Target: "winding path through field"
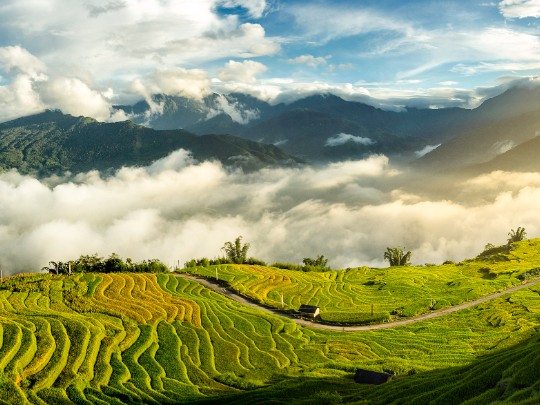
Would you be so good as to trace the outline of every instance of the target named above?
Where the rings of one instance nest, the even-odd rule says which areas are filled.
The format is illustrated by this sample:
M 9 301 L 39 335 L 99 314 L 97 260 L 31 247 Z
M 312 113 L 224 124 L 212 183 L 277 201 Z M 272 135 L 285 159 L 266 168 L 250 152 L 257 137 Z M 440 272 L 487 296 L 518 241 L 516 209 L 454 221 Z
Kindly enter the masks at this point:
M 540 283 L 540 279 L 536 279 L 475 300 L 463 303 L 458 305 L 402 320 L 379 324 L 356 326 L 337 326 L 317 323 L 296 318 L 292 315 L 259 304 L 249 300 L 223 287 L 208 279 L 196 277 L 185 274 L 179 274 L 177 275 L 197 282 L 240 303 L 277 315 L 287 317 L 293 320 L 299 325 L 319 329 L 343 331 L 363 331 L 384 329 L 407 325 L 442 316 L 464 309 L 471 307 L 496 298 Z

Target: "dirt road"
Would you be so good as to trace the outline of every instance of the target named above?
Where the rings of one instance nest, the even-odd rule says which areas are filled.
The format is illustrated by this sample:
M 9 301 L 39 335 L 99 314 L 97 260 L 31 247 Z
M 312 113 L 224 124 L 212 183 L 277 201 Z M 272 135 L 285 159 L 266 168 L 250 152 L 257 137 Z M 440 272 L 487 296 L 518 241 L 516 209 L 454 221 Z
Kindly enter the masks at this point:
M 197 282 L 240 303 L 277 315 L 286 317 L 291 319 L 299 325 L 319 329 L 343 331 L 364 331 L 384 329 L 408 325 L 430 319 L 442 316 L 483 303 L 496 298 L 534 285 L 540 283 L 540 279 L 533 280 L 478 299 L 460 304 L 456 306 L 439 310 L 433 311 L 429 313 L 401 320 L 379 324 L 356 326 L 337 326 L 318 323 L 299 319 L 291 315 L 278 310 L 266 307 L 249 300 L 207 279 L 195 277 L 185 274 L 179 274 L 177 275 Z

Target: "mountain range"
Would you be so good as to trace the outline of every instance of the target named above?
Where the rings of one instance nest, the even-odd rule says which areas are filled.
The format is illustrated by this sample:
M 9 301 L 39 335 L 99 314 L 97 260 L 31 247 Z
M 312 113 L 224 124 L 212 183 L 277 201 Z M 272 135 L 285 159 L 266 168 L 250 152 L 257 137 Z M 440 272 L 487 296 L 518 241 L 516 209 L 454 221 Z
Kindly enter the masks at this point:
M 540 169 L 537 157 L 540 150 L 540 88 L 520 86 L 512 88 L 472 109 L 457 108 L 441 109 L 404 109 L 400 111 L 389 111 L 327 94 L 313 95 L 289 104 L 273 105 L 245 94 L 211 95 L 199 100 L 155 94 L 150 101 L 141 101 L 131 106 L 115 106 L 131 117 L 129 121 L 105 123 L 86 117 L 75 117 L 56 111 L 49 111 L 0 124 L 0 169 L 16 168 L 23 173 L 36 173 L 44 175 L 69 171 L 74 173 L 93 169 L 113 170 L 123 166 L 147 165 L 180 148 L 189 149 L 196 160 L 215 159 L 227 166 L 238 167 L 249 171 L 268 166 L 290 166 L 304 163 L 313 164 L 358 159 L 374 154 L 385 154 L 395 162 L 411 164 L 415 169 L 433 172 L 465 172 L 475 174 L 498 170 L 528 171 Z
M 540 134 L 540 89 L 536 87 L 515 87 L 492 99 L 487 100 L 480 107 L 470 112 L 476 117 L 470 125 L 457 132 L 439 147 L 419 159 L 414 165 L 421 168 L 442 170 L 457 169 L 469 171 L 475 173 L 496 170 L 510 170 L 519 171 L 540 170 L 540 165 L 537 159 L 529 159 L 536 154 L 532 151 L 540 152 L 540 147 L 535 147 L 538 142 L 535 138 Z
M 218 160 L 227 166 L 238 167 L 248 171 L 274 165 L 284 166 L 302 163 L 299 159 L 289 155 L 273 145 L 267 145 L 229 135 L 213 135 L 199 136 L 183 130 L 167 130 L 159 131 L 127 121 L 114 123 L 103 123 L 87 117 L 76 117 L 64 114 L 59 111 L 45 111 L 45 112 L 0 124 L 0 168 L 5 169 L 15 168 L 22 173 L 33 173 L 41 175 L 69 172 L 76 173 L 94 169 L 105 171 L 117 169 L 123 166 L 146 166 L 178 149 L 188 149 L 196 160 Z
M 399 111 L 388 111 L 358 102 L 348 101 L 331 94 L 320 94 L 307 97 L 288 104 L 271 105 L 248 95 L 238 94 L 221 95 L 213 94 L 201 100 L 193 100 L 180 97 L 157 95 L 150 101 L 160 113 L 152 113 L 149 102 L 142 101 L 132 106 L 116 106 L 130 115 L 133 120 L 156 129 L 183 128 L 197 134 L 229 134 L 278 146 L 286 152 L 299 157 L 310 163 L 358 159 L 374 154 L 384 154 L 399 162 L 419 161 L 413 163 L 414 167 L 430 170 L 460 170 L 469 166 L 478 169 L 480 164 L 485 164 L 496 158 L 492 166 L 503 159 L 500 155 L 535 137 L 540 128 L 540 91 L 538 87 L 521 85 L 509 89 L 496 97 L 486 100 L 477 108 L 418 109 L 410 108 Z
M 172 129 L 181 128 L 197 134 L 230 134 L 252 140 L 276 145 L 288 153 L 298 156 L 312 163 L 362 158 L 374 153 L 383 153 L 395 158 L 414 159 L 415 152 L 430 144 L 437 144 L 449 137 L 453 131 L 466 126 L 471 111 L 464 109 L 419 110 L 412 109 L 399 112 L 382 110 L 363 103 L 347 101 L 337 96 L 329 94 L 318 94 L 287 104 L 272 105 L 248 95 L 234 93 L 227 95 L 212 94 L 200 100 L 161 95 L 155 95 L 150 102 L 142 101 L 132 106 L 115 106 L 127 113 L 133 121 L 157 129 Z

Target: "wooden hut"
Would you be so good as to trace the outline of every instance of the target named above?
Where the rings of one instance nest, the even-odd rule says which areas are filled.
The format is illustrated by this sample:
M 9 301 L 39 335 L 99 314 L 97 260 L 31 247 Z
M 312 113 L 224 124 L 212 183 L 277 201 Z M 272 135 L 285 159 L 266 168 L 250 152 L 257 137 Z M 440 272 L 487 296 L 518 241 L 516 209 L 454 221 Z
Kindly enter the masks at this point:
M 377 385 L 385 383 L 393 377 L 393 374 L 386 373 L 363 369 L 357 369 L 354 378 L 355 382 L 361 384 L 372 384 Z
M 320 316 L 320 309 L 318 306 L 314 306 L 302 304 L 299 309 L 298 311 L 298 315 L 303 318 L 311 319 L 315 319 Z

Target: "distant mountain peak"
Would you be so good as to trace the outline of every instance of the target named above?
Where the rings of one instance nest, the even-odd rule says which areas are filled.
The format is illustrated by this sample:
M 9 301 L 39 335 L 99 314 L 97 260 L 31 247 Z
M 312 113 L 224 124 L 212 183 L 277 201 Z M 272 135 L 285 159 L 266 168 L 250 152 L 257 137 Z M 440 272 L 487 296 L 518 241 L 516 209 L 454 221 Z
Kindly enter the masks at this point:
M 60 109 L 48 109 L 41 112 L 27 116 L 22 117 L 0 124 L 0 128 L 7 126 L 15 126 L 35 125 L 49 123 L 53 122 L 57 124 L 68 125 L 72 125 L 78 121 L 91 122 L 98 122 L 93 118 L 80 116 L 76 117 L 72 115 L 63 113 Z

